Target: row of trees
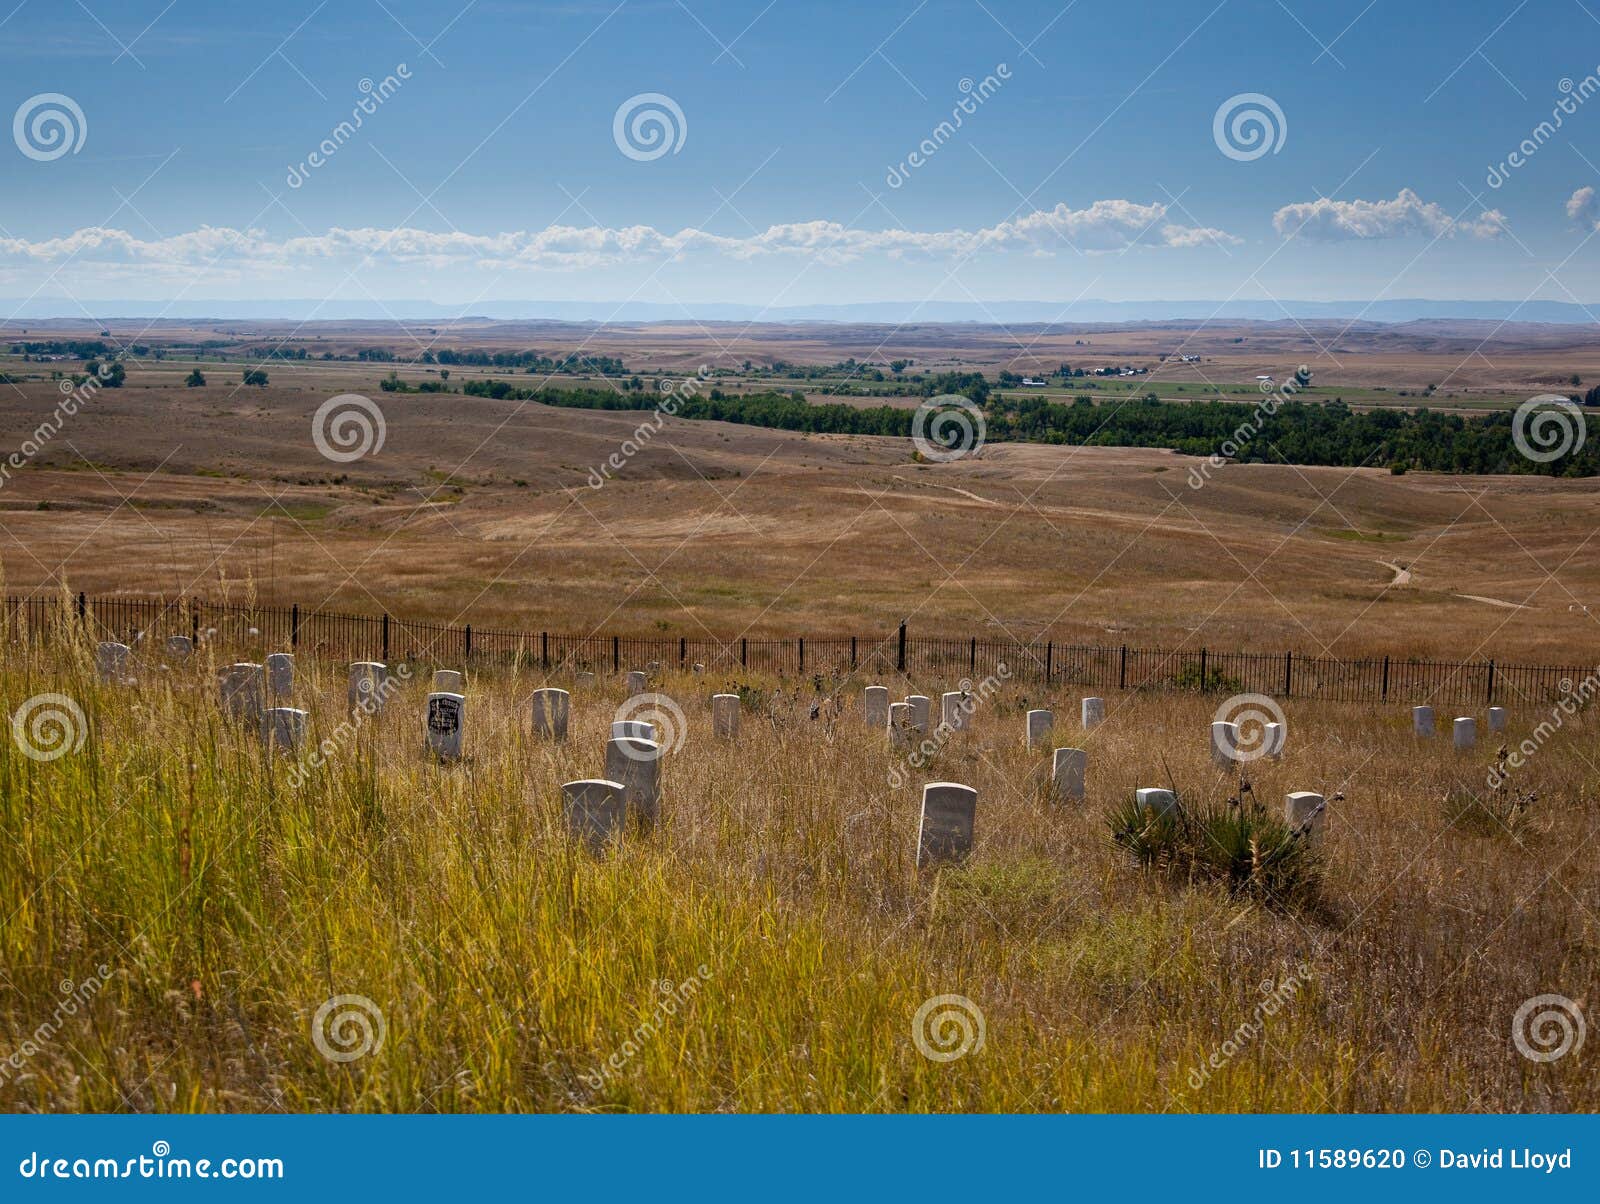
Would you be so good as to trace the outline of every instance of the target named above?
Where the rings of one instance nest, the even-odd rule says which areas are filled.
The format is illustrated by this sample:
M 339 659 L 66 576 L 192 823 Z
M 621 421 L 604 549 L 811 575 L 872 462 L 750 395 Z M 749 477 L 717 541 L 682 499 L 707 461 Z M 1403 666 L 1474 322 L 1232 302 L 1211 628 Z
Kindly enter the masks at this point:
M 1573 450 L 1546 463 L 1521 454 L 1514 439 L 1514 416 L 1509 410 L 1471 418 L 1423 409 L 1354 411 L 1343 403 L 1280 402 L 1273 414 L 1258 406 L 1224 402 L 1163 402 L 1153 394 L 1129 403 L 1096 405 L 1086 396 L 1066 405 L 1036 398 L 981 400 L 988 442 L 1027 441 L 1057 444 L 1158 447 L 1200 456 L 1223 455 L 1238 461 L 1341 466 L 1370 466 L 1461 473 L 1531 473 L 1562 476 L 1600 476 L 1600 438 L 1567 440 Z M 682 417 L 812 433 L 838 433 L 910 437 L 915 411 L 900 407 L 859 408 L 840 404 L 812 405 L 798 392 L 729 396 L 714 388 L 706 396 L 680 397 L 675 412 Z M 651 410 L 660 403 L 652 394 L 593 389 L 520 389 L 503 380 L 465 382 L 465 394 L 536 402 L 554 406 L 611 410 Z M 933 396 L 959 390 L 934 386 Z

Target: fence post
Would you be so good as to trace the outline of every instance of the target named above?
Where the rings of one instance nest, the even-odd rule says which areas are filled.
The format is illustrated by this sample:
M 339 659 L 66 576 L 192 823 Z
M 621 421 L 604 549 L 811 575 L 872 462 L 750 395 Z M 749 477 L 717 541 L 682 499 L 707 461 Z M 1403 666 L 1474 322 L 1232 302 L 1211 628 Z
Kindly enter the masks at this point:
M 541 631 L 541 663 L 543 668 L 548 670 L 550 666 L 548 635 L 548 631 Z
M 199 647 L 199 630 L 198 603 L 192 600 L 190 606 L 191 612 L 191 642 L 194 647 Z
M 291 610 L 291 648 L 297 648 L 299 641 L 300 615 L 298 603 L 293 603 Z
M 1048 686 L 1052 679 L 1053 673 L 1053 641 L 1047 641 L 1045 668 L 1045 683 Z
M 742 668 L 748 668 L 747 651 L 747 646 L 748 642 L 746 637 L 741 637 L 740 662 Z
M 798 672 L 803 675 L 805 668 L 805 642 L 803 637 L 798 637 Z
M 969 665 L 969 671 L 975 674 L 976 668 L 976 640 L 974 636 L 970 642 Z
M 1126 645 L 1122 645 L 1120 651 L 1119 689 L 1126 689 L 1127 654 L 1128 650 Z
M 687 662 L 687 641 L 686 637 L 680 637 L 680 671 Z
M 612 638 L 612 651 L 613 673 L 620 672 L 620 641 L 619 637 L 614 635 Z
M 1488 664 L 1487 689 L 1487 703 L 1492 704 L 1494 700 L 1495 668 L 1495 661 L 1491 659 Z
M 472 647 L 472 627 L 470 623 L 465 626 L 464 635 L 464 660 L 470 660 Z
M 1383 662 L 1381 696 L 1381 700 L 1386 702 L 1388 698 L 1389 685 L 1390 657 L 1386 654 Z
M 857 655 L 857 637 L 852 636 L 850 641 L 851 651 L 851 667 L 852 671 L 856 670 L 858 664 Z
M 382 658 L 386 665 L 390 658 L 390 616 L 386 611 L 382 617 Z
M 86 621 L 86 593 L 80 592 L 77 599 L 77 611 L 80 622 Z
M 903 673 L 906 669 L 906 623 L 902 620 L 898 630 L 897 670 Z
M 1289 697 L 1291 693 L 1292 671 L 1292 652 L 1286 652 L 1285 659 L 1284 686 L 1283 691 L 1285 697 Z
M 1207 674 L 1208 656 L 1208 650 L 1203 647 L 1200 651 L 1200 690 L 1203 694 L 1208 688 L 1207 684 L 1208 678 Z

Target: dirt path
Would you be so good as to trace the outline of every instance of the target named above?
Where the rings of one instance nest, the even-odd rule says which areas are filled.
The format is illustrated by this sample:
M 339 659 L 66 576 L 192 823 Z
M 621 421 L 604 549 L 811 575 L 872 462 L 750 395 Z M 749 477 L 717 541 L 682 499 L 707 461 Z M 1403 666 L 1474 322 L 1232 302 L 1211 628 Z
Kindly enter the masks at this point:
M 1499 607 L 1517 610 L 1526 609 L 1534 609 L 1531 606 L 1485 596 L 1457 593 L 1452 596 Z
M 1401 586 L 1410 584 L 1412 580 L 1412 571 L 1395 563 L 1380 560 L 1375 561 L 1395 574 L 1393 579 L 1388 583 L 1389 587 Z

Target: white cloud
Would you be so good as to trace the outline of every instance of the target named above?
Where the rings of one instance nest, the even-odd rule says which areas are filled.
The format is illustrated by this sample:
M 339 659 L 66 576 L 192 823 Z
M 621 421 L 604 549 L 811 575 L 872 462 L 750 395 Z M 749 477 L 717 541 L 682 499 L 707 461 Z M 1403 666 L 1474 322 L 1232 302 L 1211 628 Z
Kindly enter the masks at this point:
M 479 234 L 400 228 L 331 228 L 323 234 L 274 240 L 261 231 L 209 226 L 167 238 L 141 239 L 124 230 L 95 227 L 40 241 L 0 237 L 0 266 L 60 264 L 144 267 L 159 270 L 186 270 L 209 265 L 224 271 L 235 268 L 288 269 L 316 264 L 408 264 L 439 267 L 469 264 L 493 270 L 576 270 L 714 254 L 744 261 L 769 256 L 815 259 L 824 264 L 840 264 L 868 257 L 950 259 L 987 252 L 1016 252 L 1047 256 L 1075 250 L 1088 253 L 1123 250 L 1133 246 L 1183 248 L 1240 242 L 1222 230 L 1170 222 L 1166 205 L 1104 199 L 1077 211 L 1064 204 L 976 230 L 859 229 L 824 220 L 774 225 L 754 234 L 731 237 L 689 227 L 670 234 L 649 226 L 607 227 L 550 226 L 540 230 Z
M 1595 187 L 1586 186 L 1576 190 L 1566 202 L 1565 208 L 1568 219 L 1581 225 L 1600 226 L 1600 206 L 1597 202 Z
M 1436 203 L 1423 201 L 1413 190 L 1403 187 L 1394 199 L 1374 201 L 1361 200 L 1339 201 L 1327 198 L 1287 205 L 1274 212 L 1274 228 L 1285 237 L 1298 235 L 1316 241 L 1333 241 L 1420 237 L 1428 238 L 1464 236 L 1481 239 L 1497 238 L 1503 231 L 1506 217 L 1499 210 L 1485 210 L 1473 219 L 1457 219 Z

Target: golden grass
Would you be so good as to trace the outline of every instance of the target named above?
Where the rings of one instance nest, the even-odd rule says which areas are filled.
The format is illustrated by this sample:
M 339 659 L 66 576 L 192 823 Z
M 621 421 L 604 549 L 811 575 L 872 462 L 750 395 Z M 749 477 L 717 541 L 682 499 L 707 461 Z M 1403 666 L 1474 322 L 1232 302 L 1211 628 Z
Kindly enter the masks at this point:
M 860 721 L 859 681 L 839 682 L 842 717 L 810 721 L 805 707 L 779 706 L 774 721 L 748 708 L 737 744 L 711 738 L 708 695 L 739 683 L 810 701 L 814 683 L 668 675 L 662 686 L 688 713 L 686 741 L 665 760 L 662 825 L 595 859 L 565 837 L 559 783 L 600 774 L 605 731 L 624 695 L 619 678 L 574 691 L 571 740 L 539 743 L 528 732 L 527 694 L 547 680 L 539 670 L 477 667 L 470 677 L 467 762 L 439 767 L 421 755 L 422 671 L 297 789 L 287 760 L 218 714 L 207 656 L 169 672 L 145 663 L 132 687 L 96 683 L 87 647 L 67 640 L 28 650 L 9 645 L 0 680 L 7 711 L 45 691 L 70 694 L 89 720 L 84 748 L 48 763 L 26 758 L 13 738 L 0 745 L 0 1102 L 6 1110 L 834 1111 L 1593 1110 L 1600 1106 L 1594 1047 L 1543 1066 L 1520 1057 L 1511 1040 L 1512 1015 L 1525 998 L 1550 992 L 1593 1003 L 1600 962 L 1593 721 L 1570 723 L 1514 779 L 1540 796 L 1515 832 L 1453 823 L 1441 804 L 1450 790 L 1482 793 L 1494 746 L 1457 756 L 1443 739 L 1418 747 L 1406 711 L 1288 703 L 1288 754 L 1246 767 L 1255 792 L 1276 809 L 1289 789 L 1341 791 L 1323 840 L 1321 904 L 1282 907 L 1141 871 L 1110 839 L 1108 817 L 1136 786 L 1175 784 L 1189 799 L 1223 799 L 1238 785 L 1208 761 L 1207 726 L 1219 699 L 1205 696 L 1112 696 L 1104 727 L 1078 732 L 1077 699 L 1010 684 L 905 788 L 891 789 L 888 742 Z M 920 781 L 957 779 L 979 789 L 978 846 L 967 867 L 918 874 L 913 863 Z M 1058 742 L 1089 749 L 1088 801 L 1063 807 L 1040 796 L 1047 755 L 1023 750 L 1023 711 L 1036 704 L 1056 709 Z M 984 1048 L 943 1064 L 918 1053 L 911 1022 L 922 1002 L 943 993 L 970 997 L 986 1021 Z M 325 1059 L 311 1039 L 314 1013 L 334 995 L 367 996 L 387 1025 L 381 1049 L 346 1064 Z M 319 740 L 343 719 L 344 667 L 301 660 L 299 684 Z M 1194 1074 L 1302 964 L 1306 985 L 1197 1088 Z M 59 1016 L 63 980 L 83 984 L 104 964 L 109 978 L 73 1015 Z M 1513 709 L 1514 735 L 1545 716 Z

